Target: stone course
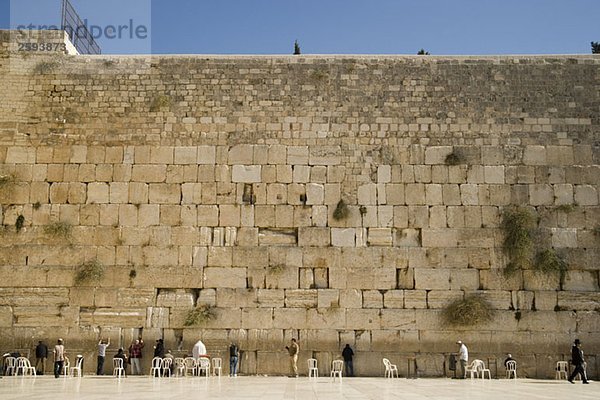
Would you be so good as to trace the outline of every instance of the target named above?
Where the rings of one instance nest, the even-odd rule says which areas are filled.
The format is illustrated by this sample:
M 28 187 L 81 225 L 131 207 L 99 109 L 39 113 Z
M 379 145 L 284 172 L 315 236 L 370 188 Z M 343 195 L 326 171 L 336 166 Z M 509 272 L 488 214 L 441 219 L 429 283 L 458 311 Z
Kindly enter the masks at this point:
M 232 339 L 246 352 L 245 373 L 281 373 L 288 370 L 282 348 L 293 337 L 298 338 L 304 355 L 331 361 L 348 342 L 361 357 L 360 375 L 378 375 L 382 355 L 401 360 L 416 355 L 422 375 L 443 375 L 457 338 L 466 342 L 475 358 L 516 354 L 528 376 L 553 377 L 552 364 L 568 352 L 570 341 L 579 336 L 591 361 L 600 353 L 599 196 L 600 59 L 596 56 L 425 57 L 398 56 L 170 56 L 136 57 L 39 55 L 9 52 L 9 32 L 0 30 L 0 213 L 0 349 L 31 347 L 37 339 L 65 338 L 67 346 L 92 352 L 100 336 L 126 347 L 139 333 L 147 338 L 164 337 L 168 347 L 188 349 L 202 336 L 212 354 L 221 354 Z M 507 279 L 501 271 L 508 261 L 502 247 L 501 212 L 513 205 L 526 206 L 539 216 L 540 243 L 555 248 L 570 265 L 563 280 L 526 269 Z M 497 312 L 493 321 L 474 327 L 447 327 L 439 316 L 446 304 L 474 293 L 485 297 Z M 96 260 L 105 268 L 100 281 L 77 283 L 74 276 L 82 262 Z M 186 314 L 197 305 L 211 305 L 217 318 L 195 327 L 184 326 Z M 54 222 L 70 227 L 69 235 L 51 234 L 47 228 Z M 342 199 L 349 215 L 337 220 L 334 212 Z M 55 63 L 51 72 L 35 68 L 42 63 Z M 448 165 L 449 154 L 459 155 L 459 165 Z M 152 106 L 160 95 L 166 99 L 158 109 Z M 23 215 L 23 228 L 17 233 L 15 223 Z

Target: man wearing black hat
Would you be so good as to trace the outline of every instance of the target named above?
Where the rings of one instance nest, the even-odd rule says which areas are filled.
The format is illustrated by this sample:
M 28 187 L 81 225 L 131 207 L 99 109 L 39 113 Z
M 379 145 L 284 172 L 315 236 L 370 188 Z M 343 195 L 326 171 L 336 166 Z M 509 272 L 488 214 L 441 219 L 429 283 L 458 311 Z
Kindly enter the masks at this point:
M 568 380 L 569 382 L 574 384 L 573 380 L 577 374 L 581 375 L 583 385 L 589 383 L 585 372 L 585 363 L 584 359 L 583 352 L 580 347 L 581 343 L 579 339 L 575 339 L 574 343 L 572 347 L 572 358 L 571 362 L 575 367 L 571 375 Z

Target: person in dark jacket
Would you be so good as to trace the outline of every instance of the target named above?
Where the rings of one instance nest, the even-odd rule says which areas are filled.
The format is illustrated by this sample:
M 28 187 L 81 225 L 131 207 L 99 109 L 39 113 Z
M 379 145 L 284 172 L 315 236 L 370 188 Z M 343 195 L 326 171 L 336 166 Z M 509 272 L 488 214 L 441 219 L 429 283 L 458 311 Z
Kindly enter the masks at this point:
M 572 357 L 571 362 L 575 367 L 571 375 L 568 380 L 569 382 L 574 384 L 573 380 L 579 373 L 581 376 L 583 384 L 588 384 L 588 382 L 585 370 L 585 362 L 583 352 L 580 347 L 581 343 L 579 339 L 575 339 L 574 343 L 572 347 Z
M 165 354 L 165 350 L 164 343 L 163 339 L 159 339 L 156 341 L 156 345 L 154 347 L 154 357 L 157 357 L 164 358 Z
M 39 341 L 38 344 L 35 349 L 36 358 L 36 362 L 35 367 L 38 372 L 39 370 L 38 374 L 43 375 L 45 372 L 45 366 L 48 355 L 48 348 L 46 344 L 42 341 Z M 41 367 L 39 369 L 38 367 L 41 363 Z
M 355 376 L 354 375 L 353 366 L 353 359 L 354 353 L 349 344 L 346 344 L 345 347 L 342 352 L 342 356 L 344 360 L 345 370 L 346 376 L 351 377 Z

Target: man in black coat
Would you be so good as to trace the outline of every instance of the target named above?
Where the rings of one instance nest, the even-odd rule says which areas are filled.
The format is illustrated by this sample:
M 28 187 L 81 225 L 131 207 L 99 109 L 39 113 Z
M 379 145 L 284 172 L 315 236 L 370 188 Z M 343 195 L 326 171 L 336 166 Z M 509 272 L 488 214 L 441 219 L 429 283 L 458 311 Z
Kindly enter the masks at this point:
M 574 343 L 572 347 L 572 357 L 571 362 L 575 367 L 571 375 L 568 379 L 570 383 L 574 383 L 573 380 L 577 374 L 581 374 L 582 382 L 584 384 L 589 384 L 585 371 L 585 362 L 583 352 L 580 347 L 581 343 L 579 339 L 575 339 Z
M 45 368 L 46 360 L 48 356 L 48 348 L 44 342 L 39 340 L 38 344 L 35 349 L 36 357 L 36 362 L 35 367 L 38 372 L 37 373 L 41 375 L 43 375 L 45 371 Z M 41 365 L 41 368 L 38 368 L 38 365 Z
M 342 356 L 344 360 L 344 363 L 346 371 L 346 375 L 350 377 L 354 376 L 353 363 L 353 359 L 354 353 L 349 344 L 346 344 L 346 345 L 342 352 Z

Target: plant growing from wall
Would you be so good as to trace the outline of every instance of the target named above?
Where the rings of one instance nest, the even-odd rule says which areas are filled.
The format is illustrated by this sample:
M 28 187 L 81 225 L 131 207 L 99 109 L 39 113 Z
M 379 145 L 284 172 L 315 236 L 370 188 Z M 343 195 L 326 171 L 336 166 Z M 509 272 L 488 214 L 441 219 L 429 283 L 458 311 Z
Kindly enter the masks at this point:
M 25 222 L 25 218 L 23 215 L 19 215 L 16 220 L 15 225 L 15 226 L 17 233 L 21 231 L 23 227 Z
M 535 271 L 542 273 L 546 275 L 558 275 L 561 282 L 563 281 L 565 274 L 567 270 L 568 266 L 565 260 L 553 249 L 547 249 L 537 253 L 534 262 L 533 267 Z
M 349 209 L 347 205 L 342 198 L 337 204 L 336 208 L 333 213 L 333 218 L 338 221 L 342 220 L 348 217 L 349 215 Z
M 461 300 L 457 300 L 451 303 L 442 310 L 442 318 L 447 325 L 454 326 L 473 326 L 487 322 L 493 319 L 495 312 L 490 303 L 480 296 L 474 295 L 470 295 Z
M 563 204 L 556 207 L 556 210 L 567 214 L 572 212 L 575 211 L 575 210 L 577 206 L 576 204 Z
M 80 265 L 77 271 L 75 278 L 75 284 L 79 285 L 87 283 L 91 283 L 100 281 L 104 275 L 104 266 L 96 259 L 86 262 Z
M 600 54 L 600 42 L 596 42 L 592 41 L 591 44 L 592 54 Z
M 171 98 L 169 96 L 165 95 L 159 95 L 155 97 L 154 98 L 150 106 L 150 110 L 151 112 L 155 112 L 159 111 L 163 108 L 167 108 L 171 106 L 172 102 Z
M 445 164 L 453 166 L 462 164 L 466 164 L 466 160 L 465 156 L 461 152 L 457 150 L 453 150 L 451 153 L 446 156 L 445 160 Z
M 526 268 L 530 265 L 533 251 L 533 244 L 532 233 L 534 226 L 534 219 L 531 213 L 527 210 L 518 206 L 517 208 L 505 210 L 502 217 L 501 227 L 504 232 L 504 240 L 503 244 L 504 250 L 509 257 L 509 261 L 503 271 L 506 276 L 511 276 L 518 270 Z
M 285 269 L 285 265 L 281 263 L 279 263 L 275 264 L 269 265 L 268 270 L 269 273 L 273 275 L 278 275 L 282 273 Z
M 216 319 L 216 312 L 215 307 L 207 304 L 202 304 L 189 311 L 187 314 L 184 322 L 184 326 L 195 326 L 204 324 L 215 319 Z
M 293 54 L 295 55 L 299 55 L 301 54 L 301 50 L 300 46 L 297 39 L 296 41 L 295 39 L 294 46 L 294 50 Z
M 33 210 L 39 210 L 41 208 L 41 204 L 39 201 L 35 203 L 32 206 Z
M 51 73 L 58 67 L 58 63 L 54 61 L 39 61 L 33 69 L 33 73 L 38 75 Z
M 8 174 L 4 175 L 0 175 L 0 189 L 3 189 L 9 186 L 15 182 L 15 176 L 12 174 Z
M 44 232 L 49 236 L 56 238 L 67 238 L 71 236 L 72 226 L 64 222 L 54 222 L 49 224 L 44 227 Z

